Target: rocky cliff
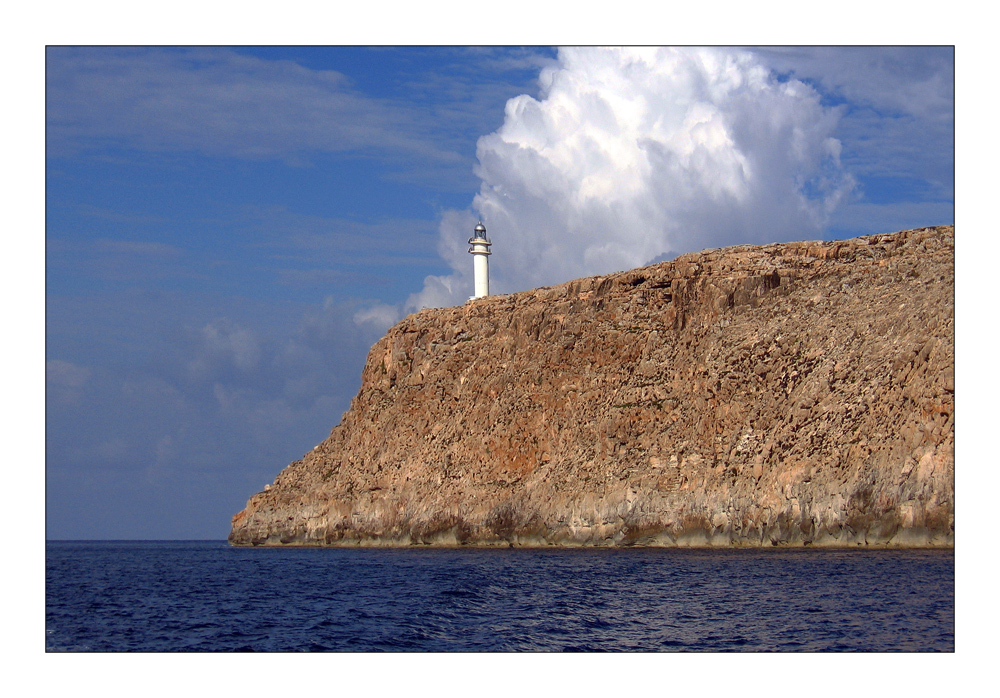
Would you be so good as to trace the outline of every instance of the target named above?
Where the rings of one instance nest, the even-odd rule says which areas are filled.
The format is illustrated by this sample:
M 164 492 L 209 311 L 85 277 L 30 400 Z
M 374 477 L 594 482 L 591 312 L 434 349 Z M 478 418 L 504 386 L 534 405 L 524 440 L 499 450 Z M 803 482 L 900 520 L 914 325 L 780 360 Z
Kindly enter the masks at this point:
M 411 315 L 392 328 L 370 351 L 360 391 L 329 438 L 286 468 L 233 519 L 230 542 L 240 545 L 456 545 L 873 546 L 950 546 L 954 537 L 954 231 L 950 225 L 840 241 L 741 246 L 683 255 L 671 262 Z

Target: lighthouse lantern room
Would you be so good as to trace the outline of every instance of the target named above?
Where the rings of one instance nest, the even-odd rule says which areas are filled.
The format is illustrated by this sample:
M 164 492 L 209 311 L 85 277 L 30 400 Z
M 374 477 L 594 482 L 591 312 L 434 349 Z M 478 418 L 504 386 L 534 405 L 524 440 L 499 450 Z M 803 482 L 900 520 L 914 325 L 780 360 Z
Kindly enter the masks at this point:
M 474 229 L 474 236 L 469 239 L 470 247 L 468 251 L 474 258 L 474 294 L 469 300 L 489 296 L 489 282 L 488 257 L 491 253 L 489 249 L 492 243 L 487 236 L 486 229 L 481 220 Z

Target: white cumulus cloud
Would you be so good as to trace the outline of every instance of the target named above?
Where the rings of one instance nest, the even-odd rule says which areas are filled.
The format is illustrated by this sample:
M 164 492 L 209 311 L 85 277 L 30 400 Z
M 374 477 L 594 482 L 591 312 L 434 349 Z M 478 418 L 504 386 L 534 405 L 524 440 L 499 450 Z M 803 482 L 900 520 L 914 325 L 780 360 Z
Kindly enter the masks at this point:
M 446 211 L 440 226 L 439 252 L 454 270 L 451 275 L 427 277 L 423 290 L 410 296 L 403 311 L 461 303 L 472 293 L 472 265 L 466 242 L 478 217 L 484 221 L 494 244 L 491 260 L 491 290 L 506 293 L 639 266 L 687 251 L 725 245 L 820 237 L 829 214 L 855 184 L 839 165 L 840 143 L 831 136 L 841 113 L 823 105 L 815 89 L 797 80 L 780 80 L 750 52 L 709 48 L 572 48 L 560 50 L 556 63 L 541 70 L 539 99 L 524 95 L 508 100 L 502 127 L 478 140 L 476 172 L 482 183 L 469 211 Z

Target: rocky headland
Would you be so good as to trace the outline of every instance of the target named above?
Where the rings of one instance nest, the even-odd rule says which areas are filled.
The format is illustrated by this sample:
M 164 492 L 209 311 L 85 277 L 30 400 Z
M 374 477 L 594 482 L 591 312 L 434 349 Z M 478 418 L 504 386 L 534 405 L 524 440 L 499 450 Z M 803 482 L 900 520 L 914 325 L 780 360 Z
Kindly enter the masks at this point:
M 954 229 L 948 225 L 838 241 L 740 246 L 683 255 L 671 262 L 413 314 L 396 325 L 371 349 L 358 395 L 328 438 L 284 470 L 233 519 L 229 541 L 235 545 L 794 546 L 952 546 L 954 541 Z

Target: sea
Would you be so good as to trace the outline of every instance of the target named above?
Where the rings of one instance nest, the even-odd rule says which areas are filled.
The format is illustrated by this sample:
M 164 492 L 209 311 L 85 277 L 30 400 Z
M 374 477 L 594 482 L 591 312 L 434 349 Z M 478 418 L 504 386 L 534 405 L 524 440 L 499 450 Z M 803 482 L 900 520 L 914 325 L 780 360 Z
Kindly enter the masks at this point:
M 954 552 L 950 550 L 642 549 L 237 548 L 220 541 L 52 541 L 46 543 L 45 651 L 82 653 L 337 652 L 458 652 L 481 653 L 548 652 L 738 652 L 801 653 L 834 652 L 954 652 L 955 606 Z

